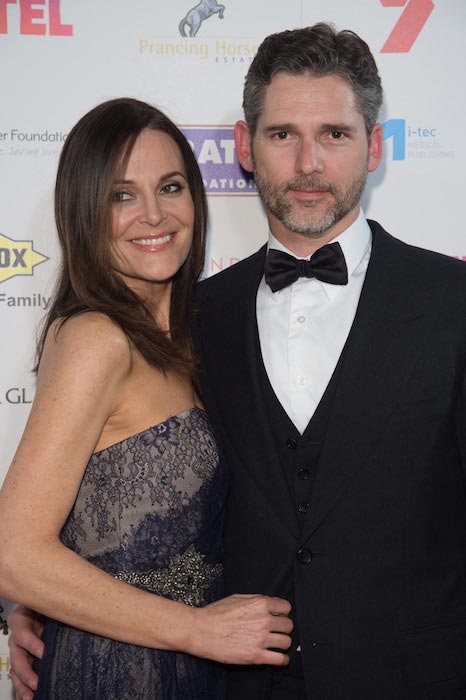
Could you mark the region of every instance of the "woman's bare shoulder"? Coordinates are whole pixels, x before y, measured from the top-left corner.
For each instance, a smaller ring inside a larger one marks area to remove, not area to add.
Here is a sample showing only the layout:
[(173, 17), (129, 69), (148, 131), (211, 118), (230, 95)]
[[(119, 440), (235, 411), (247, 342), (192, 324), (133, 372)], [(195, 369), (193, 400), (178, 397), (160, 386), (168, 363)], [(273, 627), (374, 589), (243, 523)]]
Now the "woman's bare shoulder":
[(65, 320), (60, 318), (55, 320), (51, 325), (48, 331), (40, 364), (40, 371), (45, 369), (50, 363), (54, 365), (64, 362), (70, 362), (76, 365), (84, 364), (89, 368), (96, 365), (103, 365), (108, 369), (114, 371), (119, 368), (122, 372), (129, 371), (132, 363), (132, 355), (130, 342), (122, 329), (106, 315), (95, 312), (85, 312)]

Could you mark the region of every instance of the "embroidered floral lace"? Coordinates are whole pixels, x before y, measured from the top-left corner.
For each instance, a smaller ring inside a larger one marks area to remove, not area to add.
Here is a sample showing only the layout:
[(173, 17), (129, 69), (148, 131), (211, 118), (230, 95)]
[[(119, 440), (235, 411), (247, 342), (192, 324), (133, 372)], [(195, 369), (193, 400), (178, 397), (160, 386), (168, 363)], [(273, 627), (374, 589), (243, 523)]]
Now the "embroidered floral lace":
[[(223, 508), (227, 490), (226, 471), (219, 457), (206, 414), (200, 408), (193, 408), (93, 455), (86, 469), (76, 501), (60, 537), (64, 544), (91, 562), (120, 579), (151, 592), (196, 606), (204, 605), (222, 596), (220, 555)], [(221, 700), (224, 695), (224, 671), (218, 664), (184, 654), (154, 650), (113, 641), (49, 620), (44, 632), (46, 651), (40, 670), (40, 684), (35, 700), (155, 700), (160, 699)], [(127, 609), (129, 625), (131, 620), (131, 609)]]

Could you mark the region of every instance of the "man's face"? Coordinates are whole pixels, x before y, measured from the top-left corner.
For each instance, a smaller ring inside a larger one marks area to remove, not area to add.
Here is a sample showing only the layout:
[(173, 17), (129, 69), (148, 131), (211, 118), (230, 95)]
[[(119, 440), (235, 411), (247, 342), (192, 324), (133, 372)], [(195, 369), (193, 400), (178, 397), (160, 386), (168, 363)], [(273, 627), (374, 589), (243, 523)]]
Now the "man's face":
[(266, 207), (271, 231), (277, 239), (296, 252), (319, 247), (342, 232), (357, 218), (360, 200), (368, 172), (376, 169), (381, 157), (382, 131), (380, 125), (376, 125), (368, 141), (363, 117), (358, 110), (352, 89), (348, 83), (338, 76), (315, 77), (309, 74), (291, 75), (280, 73), (275, 76), (266, 90), (263, 108), (252, 144), (246, 124), (239, 122), (236, 128), (237, 148), (240, 161), (245, 169), (253, 169), (259, 193)]

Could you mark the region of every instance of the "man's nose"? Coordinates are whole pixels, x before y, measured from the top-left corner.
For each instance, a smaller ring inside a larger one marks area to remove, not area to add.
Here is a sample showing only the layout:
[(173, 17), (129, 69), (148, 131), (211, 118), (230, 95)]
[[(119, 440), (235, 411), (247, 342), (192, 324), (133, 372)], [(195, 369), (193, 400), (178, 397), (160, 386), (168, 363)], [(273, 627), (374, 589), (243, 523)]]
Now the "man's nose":
[(323, 173), (323, 148), (319, 143), (312, 139), (302, 139), (299, 144), (296, 160), (296, 171), (300, 173), (308, 175), (316, 172)]

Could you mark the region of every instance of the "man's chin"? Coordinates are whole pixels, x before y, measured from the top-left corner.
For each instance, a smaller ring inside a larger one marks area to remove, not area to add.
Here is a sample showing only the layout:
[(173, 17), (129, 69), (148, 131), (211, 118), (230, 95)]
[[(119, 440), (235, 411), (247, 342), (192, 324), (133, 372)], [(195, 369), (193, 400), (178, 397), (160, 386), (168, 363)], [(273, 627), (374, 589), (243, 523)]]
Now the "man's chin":
[(282, 219), (282, 224), (291, 232), (307, 237), (319, 238), (325, 236), (336, 223), (335, 219), (332, 217), (331, 219), (319, 220), (314, 219), (310, 222), (309, 218), (305, 219)]

